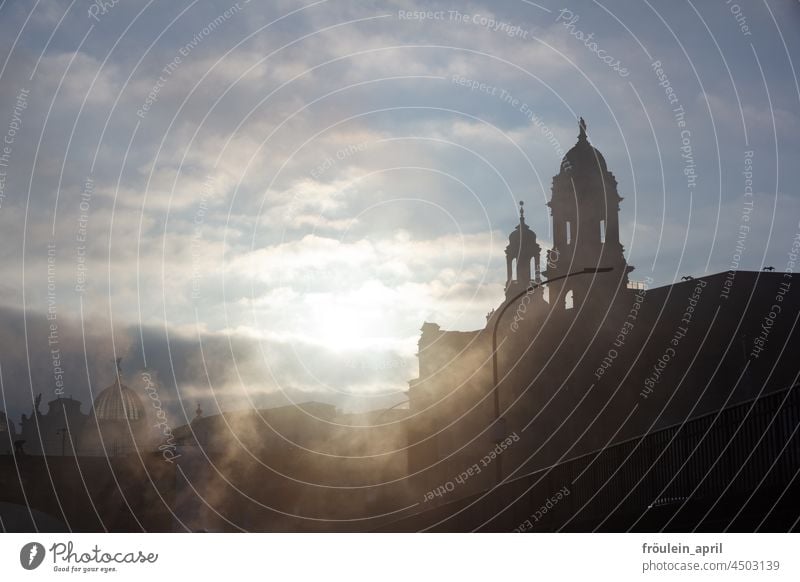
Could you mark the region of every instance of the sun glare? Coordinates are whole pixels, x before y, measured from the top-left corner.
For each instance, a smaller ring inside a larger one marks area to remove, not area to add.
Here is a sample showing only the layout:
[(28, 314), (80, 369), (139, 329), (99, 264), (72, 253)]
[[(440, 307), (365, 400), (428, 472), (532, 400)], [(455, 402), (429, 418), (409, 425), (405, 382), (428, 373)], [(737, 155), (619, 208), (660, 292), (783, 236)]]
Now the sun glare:
[(366, 348), (372, 343), (371, 331), (375, 331), (370, 317), (363, 311), (351, 308), (343, 308), (335, 310), (326, 311), (318, 318), (316, 328), (310, 330), (311, 339), (320, 343), (334, 352), (348, 351)]
[(334, 291), (330, 293), (316, 294), (306, 303), (310, 307), (307, 317), (303, 318), (307, 328), (297, 331), (306, 336), (310, 342), (317, 343), (334, 352), (340, 353), (346, 351), (361, 350), (378, 347), (393, 339), (403, 335), (398, 319), (403, 304), (395, 294), (375, 281), (363, 284), (359, 289)]

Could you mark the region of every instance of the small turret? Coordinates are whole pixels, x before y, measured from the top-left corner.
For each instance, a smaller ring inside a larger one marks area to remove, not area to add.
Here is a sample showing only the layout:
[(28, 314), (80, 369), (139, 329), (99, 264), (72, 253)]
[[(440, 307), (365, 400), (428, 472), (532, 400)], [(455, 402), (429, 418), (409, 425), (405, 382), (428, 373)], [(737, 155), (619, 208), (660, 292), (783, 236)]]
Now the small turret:
[[(536, 235), (525, 222), (524, 207), (524, 201), (519, 202), (519, 223), (509, 236), (509, 243), (505, 250), (507, 267), (506, 297), (511, 296), (526, 288), (533, 282), (540, 282), (540, 258), (541, 248), (538, 244)], [(534, 269), (532, 274), (531, 265), (532, 259), (534, 263)]]

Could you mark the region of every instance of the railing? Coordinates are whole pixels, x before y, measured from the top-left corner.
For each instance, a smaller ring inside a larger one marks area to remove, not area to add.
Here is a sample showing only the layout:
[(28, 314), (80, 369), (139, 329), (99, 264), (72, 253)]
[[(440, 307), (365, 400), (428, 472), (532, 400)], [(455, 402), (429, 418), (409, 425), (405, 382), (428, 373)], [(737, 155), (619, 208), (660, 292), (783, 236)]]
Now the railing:
[(627, 284), (627, 288), (631, 290), (647, 290), (648, 287), (646, 282), (644, 281), (629, 280)]
[[(734, 517), (751, 514), (780, 519), (775, 513), (788, 501), (792, 515), (783, 516), (790, 526), (800, 515), (800, 505), (791, 500), (787, 487), (796, 487), (800, 468), (800, 386), (796, 386), (587, 454), (507, 482), (497, 488), (411, 516), (382, 528), (391, 531), (445, 530), (451, 531), (528, 529), (532, 531), (652, 530), (657, 529), (724, 529)], [(570, 492), (542, 513), (549, 499), (565, 486)], [(739, 529), (748, 529), (752, 525), (740, 525)]]

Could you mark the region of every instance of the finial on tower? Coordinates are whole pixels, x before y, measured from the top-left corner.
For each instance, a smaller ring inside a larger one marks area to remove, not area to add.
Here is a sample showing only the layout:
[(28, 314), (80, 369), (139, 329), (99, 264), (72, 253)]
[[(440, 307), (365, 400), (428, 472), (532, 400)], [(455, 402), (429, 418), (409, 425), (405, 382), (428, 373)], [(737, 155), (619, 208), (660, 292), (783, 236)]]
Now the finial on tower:
[(116, 357), (116, 364), (118, 373), (121, 374), (122, 372), (121, 365), (122, 357), (118, 357), (117, 359)]
[(587, 139), (586, 128), (587, 126), (585, 120), (581, 117), (580, 116), (579, 123), (579, 137), (578, 135), (579, 140), (585, 140)]
[(520, 223), (524, 223), (524, 201), (520, 201), (519, 204), (519, 211)]

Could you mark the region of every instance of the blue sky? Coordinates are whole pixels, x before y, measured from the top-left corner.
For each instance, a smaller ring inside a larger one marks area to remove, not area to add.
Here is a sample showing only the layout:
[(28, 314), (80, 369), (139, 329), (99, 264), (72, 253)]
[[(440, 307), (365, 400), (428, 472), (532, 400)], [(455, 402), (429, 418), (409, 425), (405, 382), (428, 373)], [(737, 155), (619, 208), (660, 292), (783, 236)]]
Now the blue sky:
[[(578, 115), (587, 119), (590, 140), (605, 156), (622, 194), (621, 233), (635, 280), (652, 277), (657, 284), (729, 269), (743, 222), (743, 203), (753, 201), (740, 268), (783, 267), (800, 219), (797, 186), (800, 124), (797, 68), (800, 3), (782, 2), (426, 2), (120, 2), (103, 10), (89, 1), (0, 1), (0, 134), (12, 138), (0, 201), (2, 292), (8, 350), (1, 358), (7, 410), (22, 410), (35, 392), (54, 395), (48, 322), (55, 321), (71, 393), (85, 401), (113, 378), (113, 354), (126, 354), (129, 384), (145, 366), (157, 373), (176, 425), (201, 401), (206, 411), (321, 398), (357, 410), (394, 402), (416, 372), (415, 344), (422, 321), (435, 321), (450, 329), (476, 329), (503, 295), (505, 238), (515, 224), (517, 202), (525, 199), (528, 222), (549, 247), (548, 191), (561, 156), (576, 140)], [(751, 159), (753, 198), (745, 198), (745, 168)], [(696, 177), (691, 188), (686, 175), (688, 144)], [(54, 252), (48, 287), (48, 244)], [(685, 111), (680, 128), (673, 109)], [(44, 318), (54, 304), (55, 320)]]

